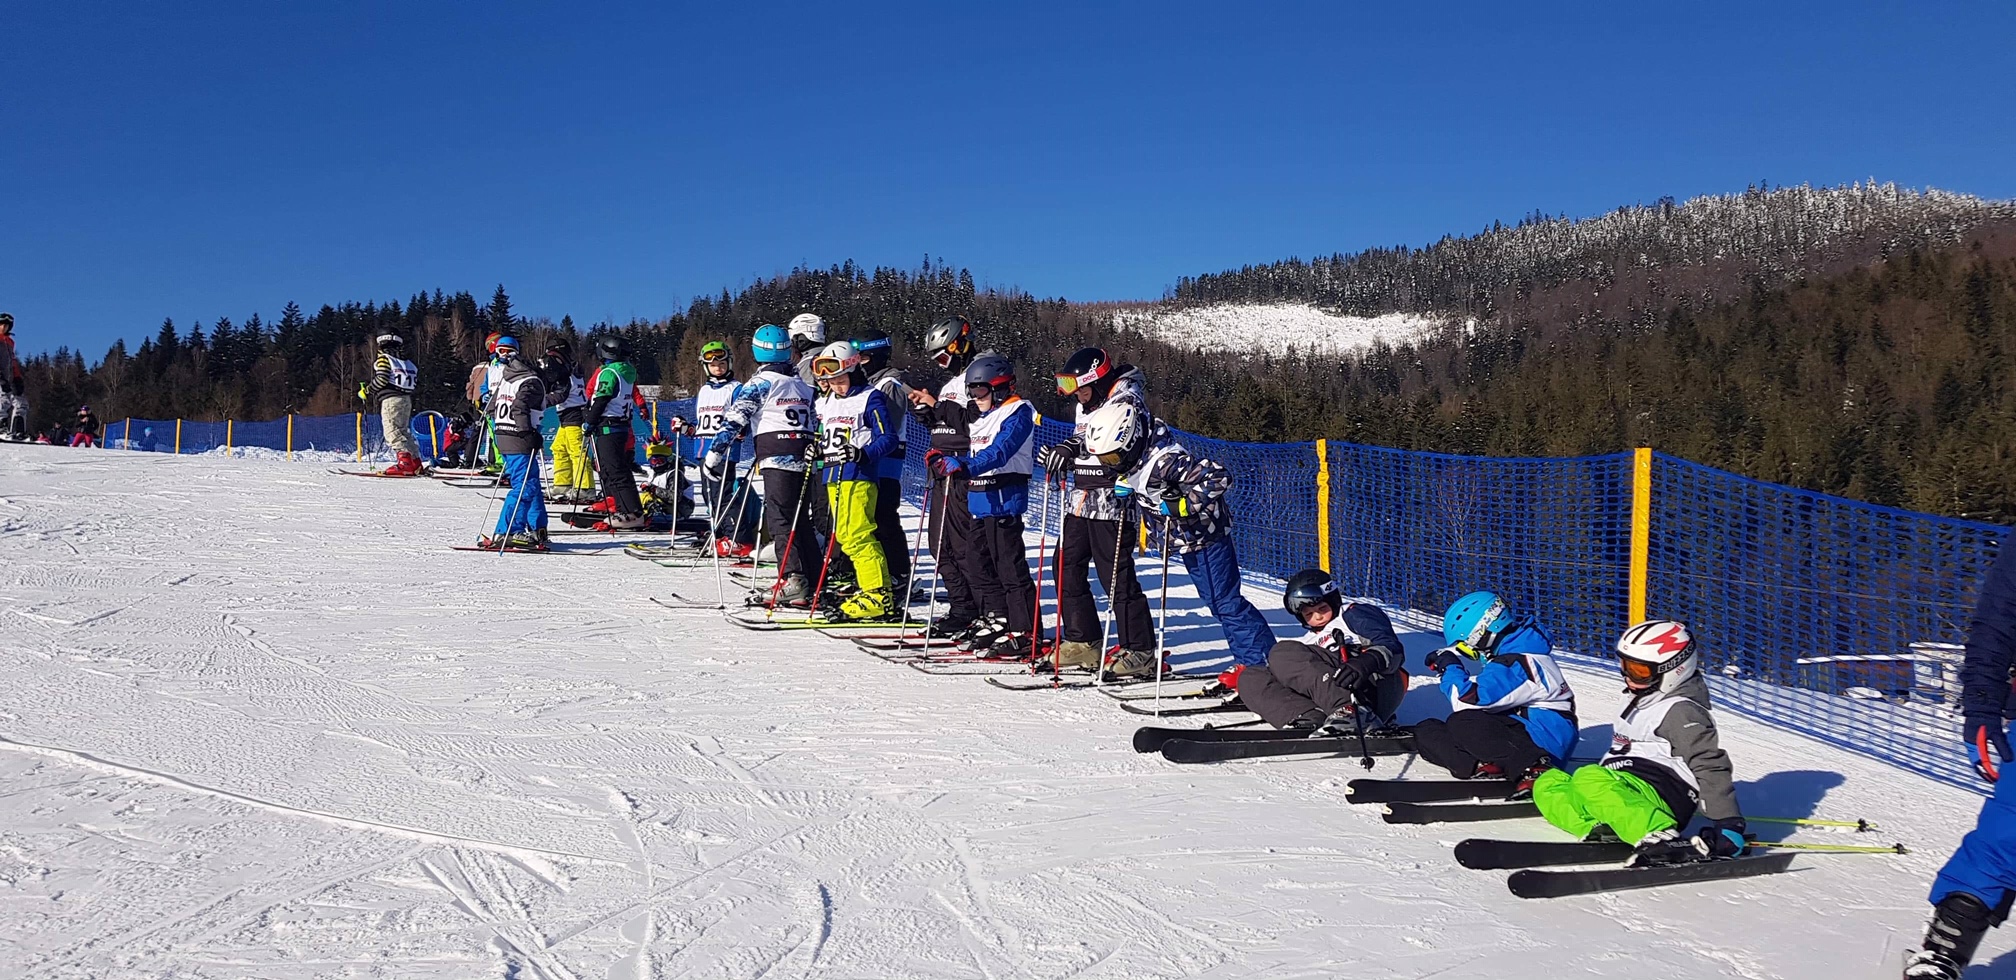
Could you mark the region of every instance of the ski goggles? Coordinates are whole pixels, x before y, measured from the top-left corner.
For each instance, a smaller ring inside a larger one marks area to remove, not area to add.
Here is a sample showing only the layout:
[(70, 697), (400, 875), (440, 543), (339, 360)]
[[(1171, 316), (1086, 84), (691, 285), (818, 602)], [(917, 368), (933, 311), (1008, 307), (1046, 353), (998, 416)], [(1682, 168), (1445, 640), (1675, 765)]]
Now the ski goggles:
[(705, 364), (728, 363), (731, 359), (731, 353), (724, 348), (715, 348), (702, 351), (699, 359)]
[(1125, 453), (1119, 450), (1092, 454), (1102, 465), (1109, 467), (1120, 467), (1125, 460)]
[(969, 399), (977, 400), (982, 399), (993, 400), (996, 396), (994, 386), (990, 384), (975, 384), (966, 386)]
[(1101, 374), (1096, 370), (1080, 375), (1061, 373), (1055, 375), (1055, 381), (1058, 392), (1067, 395), (1074, 394), (1078, 389), (1092, 385), (1100, 379)]
[(1665, 663), (1656, 663), (1620, 656), (1619, 661), (1620, 672), (1627, 682), (1642, 685), (1648, 685), (1658, 680), (1660, 676), (1671, 671), (1683, 661), (1685, 657), (1679, 657)]
[(947, 349), (942, 349), (932, 355), (932, 359), (940, 368), (950, 368), (956, 356), (948, 347)]
[(814, 377), (821, 380), (827, 380), (846, 373), (847, 367), (846, 363), (838, 358), (821, 356), (814, 358), (811, 368)]

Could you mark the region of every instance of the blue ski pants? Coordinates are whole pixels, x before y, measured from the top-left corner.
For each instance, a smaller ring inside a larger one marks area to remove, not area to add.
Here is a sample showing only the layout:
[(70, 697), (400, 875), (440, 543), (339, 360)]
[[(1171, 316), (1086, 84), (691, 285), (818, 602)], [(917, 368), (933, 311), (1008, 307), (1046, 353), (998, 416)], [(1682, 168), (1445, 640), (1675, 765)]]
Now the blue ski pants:
[(1995, 785), (1994, 793), (1984, 804), (1974, 829), (1965, 836), (1960, 846), (1940, 871), (1928, 898), (1934, 905), (1953, 892), (1966, 892), (1978, 898), (1991, 909), (1999, 908), (2016, 883), (2016, 771), (2006, 766), (2002, 778)]
[(540, 469), (536, 453), (503, 456), (504, 471), (511, 488), (502, 503), (495, 531), (498, 536), (523, 532), (532, 533), (548, 528), (548, 515), (544, 500)]
[(1230, 538), (1224, 537), (1210, 542), (1198, 550), (1180, 553), (1180, 557), (1193, 583), (1219, 623), (1234, 662), (1248, 666), (1264, 664), (1275, 640), (1272, 628), (1265, 618), (1243, 594), (1236, 551)]

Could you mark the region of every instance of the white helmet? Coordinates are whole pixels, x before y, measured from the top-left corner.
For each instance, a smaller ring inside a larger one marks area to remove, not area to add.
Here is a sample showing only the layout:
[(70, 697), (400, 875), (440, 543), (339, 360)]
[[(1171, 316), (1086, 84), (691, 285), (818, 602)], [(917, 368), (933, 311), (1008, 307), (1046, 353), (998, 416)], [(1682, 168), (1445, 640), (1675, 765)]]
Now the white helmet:
[(788, 324), (788, 334), (794, 341), (802, 339), (814, 344), (826, 344), (826, 330), (825, 323), (819, 315), (807, 312), (796, 315)]
[(1646, 691), (1673, 690), (1699, 672), (1699, 661), (1692, 636), (1686, 625), (1676, 621), (1652, 620), (1629, 627), (1615, 645), (1620, 661), (1620, 671), (1633, 689)]
[(1102, 464), (1111, 467), (1125, 467), (1137, 460), (1147, 435), (1147, 415), (1131, 401), (1109, 401), (1087, 416), (1083, 445), (1085, 454), (1098, 458)]
[(811, 372), (815, 378), (822, 380), (853, 372), (859, 367), (861, 360), (860, 354), (851, 341), (835, 341), (823, 348), (811, 358)]

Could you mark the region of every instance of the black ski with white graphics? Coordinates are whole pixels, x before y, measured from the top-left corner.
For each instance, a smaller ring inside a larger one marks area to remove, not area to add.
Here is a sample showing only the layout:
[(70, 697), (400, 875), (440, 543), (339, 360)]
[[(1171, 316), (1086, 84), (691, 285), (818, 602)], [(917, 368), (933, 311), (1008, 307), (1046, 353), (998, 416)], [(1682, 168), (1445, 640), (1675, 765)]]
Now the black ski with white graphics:
[[(1052, 675), (1047, 658), (1036, 660), (1036, 669), (1026, 681), (1018, 683), (1013, 681), (989, 681), (997, 686), (1010, 690), (1044, 690), (1094, 688), (1109, 689), (1119, 687), (1137, 688), (1144, 685), (1153, 686), (1154, 678), (1129, 678), (1108, 680), (1101, 684), (1089, 673), (1076, 669)], [(999, 661), (1003, 663), (1027, 666), (1027, 662), (1009, 661)]]
[(1389, 824), (1420, 824), (1470, 822), (1536, 817), (1540, 815), (1537, 806), (1529, 802), (1515, 803), (1481, 803), (1477, 804), (1453, 803), (1426, 804), (1403, 802), (1387, 803), (1388, 811), (1382, 818)]
[(1512, 781), (1494, 779), (1462, 780), (1403, 780), (1357, 779), (1347, 785), (1347, 801), (1353, 803), (1384, 803), (1401, 802), (1416, 803), (1457, 802), (1473, 800), (1503, 800), (1516, 788)]
[[(1180, 738), (1169, 741), (1161, 746), (1162, 757), (1173, 763), (1194, 764), (1282, 756), (1313, 755), (1358, 755), (1361, 741), (1358, 737), (1282, 738), (1275, 738), (1237, 741), (1215, 740), (1200, 741)], [(1410, 754), (1414, 751), (1414, 739), (1409, 735), (1396, 737), (1367, 737), (1362, 741), (1366, 754), (1373, 756), (1394, 756)]]
[(1135, 751), (1139, 753), (1159, 752), (1165, 744), (1178, 739), (1196, 742), (1229, 742), (1278, 741), (1294, 737), (1280, 730), (1215, 727), (1189, 728), (1146, 726), (1135, 731), (1132, 743)]
[[(1152, 699), (1132, 699), (1121, 703), (1122, 710), (1132, 713), (1156, 717), (1185, 717), (1209, 714), (1246, 712), (1250, 710), (1236, 695), (1215, 701), (1200, 704), (1191, 699), (1163, 699), (1176, 701), (1176, 706), (1167, 706), (1157, 709)], [(1147, 701), (1144, 705), (1132, 701)]]
[(1473, 838), (1461, 841), (1454, 847), (1454, 857), (1461, 867), (1480, 870), (1502, 870), (1585, 864), (1620, 863), (1630, 858), (1635, 849), (1630, 845), (1619, 841), (1516, 841)]
[(1523, 898), (1553, 898), (1774, 874), (1791, 870), (1795, 854), (1767, 854), (1763, 855), (1662, 866), (1549, 871), (1545, 870), (1518, 870), (1508, 876), (1507, 885), (1513, 895)]

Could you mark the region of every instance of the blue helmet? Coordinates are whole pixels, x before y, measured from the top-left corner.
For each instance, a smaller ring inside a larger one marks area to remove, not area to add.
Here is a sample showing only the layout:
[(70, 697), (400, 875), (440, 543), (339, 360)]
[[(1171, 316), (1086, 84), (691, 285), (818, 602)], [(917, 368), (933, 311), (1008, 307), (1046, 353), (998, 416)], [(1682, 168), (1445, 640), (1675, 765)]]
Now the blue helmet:
[(1472, 657), (1485, 657), (1495, 647), (1499, 639), (1514, 623), (1509, 605), (1497, 594), (1487, 591), (1478, 591), (1463, 596), (1451, 604), (1444, 617), (1443, 630), (1445, 643)]
[(758, 363), (789, 363), (792, 355), (792, 341), (785, 328), (772, 324), (764, 324), (755, 332), (752, 343), (754, 358)]

